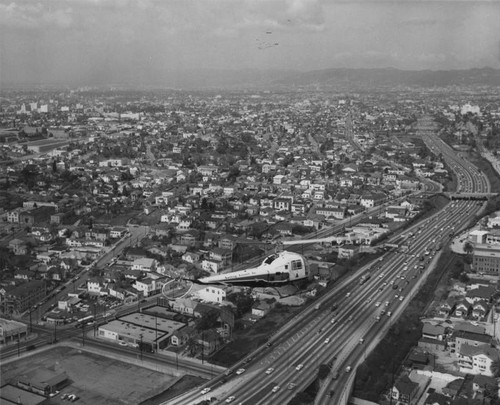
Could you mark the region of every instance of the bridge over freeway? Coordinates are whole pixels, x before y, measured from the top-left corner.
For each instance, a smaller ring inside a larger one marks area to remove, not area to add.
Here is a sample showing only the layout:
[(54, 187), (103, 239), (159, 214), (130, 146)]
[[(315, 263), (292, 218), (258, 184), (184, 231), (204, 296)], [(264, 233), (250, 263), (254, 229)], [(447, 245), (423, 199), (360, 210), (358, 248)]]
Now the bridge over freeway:
[(471, 192), (447, 192), (443, 194), (445, 195), (452, 200), (488, 200), (489, 198), (498, 196), (498, 193), (493, 193)]

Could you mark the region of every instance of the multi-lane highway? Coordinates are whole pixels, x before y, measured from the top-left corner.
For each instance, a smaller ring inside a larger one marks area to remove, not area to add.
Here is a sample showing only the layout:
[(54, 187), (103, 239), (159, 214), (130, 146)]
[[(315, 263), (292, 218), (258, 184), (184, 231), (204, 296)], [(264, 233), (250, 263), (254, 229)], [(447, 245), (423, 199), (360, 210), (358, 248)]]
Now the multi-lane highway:
[[(385, 334), (393, 321), (416, 293), (431, 270), (439, 252), (438, 247), (448, 242), (450, 235), (456, 233), (472, 219), (480, 208), (477, 201), (461, 201), (450, 203), (437, 214), (405, 231), (410, 243), (408, 251), (404, 253), (394, 251), (383, 255), (382, 260), (369, 265), (341, 281), (327, 294), (319, 300), (320, 309), (308, 308), (287, 324), (273, 340), (272, 347), (264, 347), (252, 356), (252, 360), (245, 365), (238, 364), (231, 370), (242, 367), (246, 370), (239, 375), (233, 374), (227, 377), (228, 381), (221, 385), (207, 384), (211, 389), (209, 394), (202, 394), (196, 389), (169, 403), (182, 404), (193, 404), (208, 397), (216, 397), (219, 402), (233, 401), (239, 404), (258, 404), (287, 403), (296, 393), (309, 385), (316, 377), (320, 364), (330, 363), (333, 369), (319, 392), (316, 403), (346, 404), (349, 395), (356, 367)], [(442, 154), (448, 165), (456, 174), (458, 183), (464, 192), (484, 193), (489, 191), (488, 181), (476, 167), (456, 155), (454, 151), (434, 136), (435, 129), (431, 121), (424, 119), (419, 124), (419, 134), (436, 155)], [(371, 276), (363, 285), (359, 283), (360, 276), (369, 272)]]

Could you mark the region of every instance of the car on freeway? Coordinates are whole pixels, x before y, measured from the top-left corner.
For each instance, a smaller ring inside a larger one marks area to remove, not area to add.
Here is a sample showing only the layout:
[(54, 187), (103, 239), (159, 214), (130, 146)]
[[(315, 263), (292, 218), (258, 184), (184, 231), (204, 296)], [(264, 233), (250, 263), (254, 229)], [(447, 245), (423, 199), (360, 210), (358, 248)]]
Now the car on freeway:
[(376, 322), (379, 322), (381, 318), (379, 317), (381, 316), (376, 316), (375, 318)]
[(292, 382), (288, 384), (287, 388), (290, 390), (294, 389), (296, 386), (296, 384)]
[(232, 396), (228, 397), (225, 401), (226, 403), (230, 403), (234, 401), (235, 400), (235, 396)]
[(239, 375), (245, 372), (245, 369), (243, 368), (241, 368), (237, 370), (236, 373), (238, 375)]
[(299, 364), (296, 366), (296, 370), (299, 371), (305, 366), (303, 364)]
[(400, 301), (403, 301), (404, 300), (404, 296), (402, 294), (399, 298)]
[(348, 321), (352, 321), (353, 320), (353, 316), (351, 314), (348, 318)]
[(390, 305), (390, 301), (386, 301), (385, 304), (386, 307)]
[(330, 342), (330, 338), (329, 337), (325, 339), (324, 344), (328, 344)]
[(378, 300), (375, 305), (377, 307), (379, 307), (381, 304), (380, 300), (379, 302)]
[(364, 339), (362, 338), (360, 338), (359, 343), (359, 344), (363, 344), (364, 343)]
[(332, 324), (336, 323), (336, 318), (332, 318), (330, 322)]
[(351, 293), (352, 292), (348, 292), (346, 295), (346, 298), (350, 297)]
[(273, 387), (272, 392), (275, 393), (280, 390), (280, 386), (278, 385), (277, 385)]
[(392, 314), (392, 313), (391, 311), (387, 312), (386, 316), (387, 315), (389, 318)]
[(347, 374), (348, 373), (351, 371), (351, 366), (347, 366), (345, 370)]
[(211, 388), (209, 387), (204, 388), (201, 392), (201, 394), (208, 394), (206, 393), (210, 392)]
[(272, 368), (268, 368), (266, 371), (267, 376), (268, 375), (272, 373), (274, 370), (274, 368), (270, 367)]

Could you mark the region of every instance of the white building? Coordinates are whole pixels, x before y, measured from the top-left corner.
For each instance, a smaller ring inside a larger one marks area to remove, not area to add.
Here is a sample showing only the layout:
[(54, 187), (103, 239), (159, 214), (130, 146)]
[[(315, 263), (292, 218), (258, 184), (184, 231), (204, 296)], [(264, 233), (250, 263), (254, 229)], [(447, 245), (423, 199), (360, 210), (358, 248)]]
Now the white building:
[(209, 302), (220, 303), (224, 301), (226, 297), (226, 288), (222, 287), (211, 286), (207, 286), (199, 290), (195, 293), (201, 300)]
[(471, 346), (473, 345), (463, 344), (460, 348), (458, 365), (461, 372), (471, 374), (479, 374), (492, 377), (494, 375), (491, 366), (493, 362), (500, 359), (499, 353), (497, 349), (493, 348), (489, 345)]

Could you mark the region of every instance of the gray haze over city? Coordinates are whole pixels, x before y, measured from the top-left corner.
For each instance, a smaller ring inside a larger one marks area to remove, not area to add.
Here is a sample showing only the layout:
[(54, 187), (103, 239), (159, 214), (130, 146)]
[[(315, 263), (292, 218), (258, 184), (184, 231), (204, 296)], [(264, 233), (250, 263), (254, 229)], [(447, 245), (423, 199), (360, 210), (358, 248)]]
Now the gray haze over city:
[(391, 67), (402, 69), (466, 69), (474, 67), (500, 67), (500, 61), (500, 3), (491, 1), (392, 1), (254, 0), (171, 1), (89, 0), (11, 1), (1, 0), (0, 5), (0, 83), (54, 83), (97, 84), (125, 81), (137, 83), (168, 83), (179, 72), (203, 69), (231, 70), (250, 69), (296, 70), (301, 71), (340, 67), (359, 68)]

